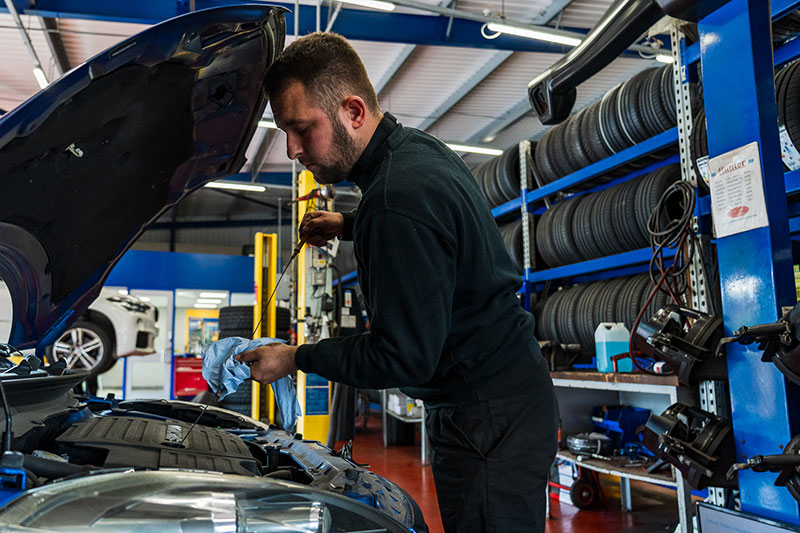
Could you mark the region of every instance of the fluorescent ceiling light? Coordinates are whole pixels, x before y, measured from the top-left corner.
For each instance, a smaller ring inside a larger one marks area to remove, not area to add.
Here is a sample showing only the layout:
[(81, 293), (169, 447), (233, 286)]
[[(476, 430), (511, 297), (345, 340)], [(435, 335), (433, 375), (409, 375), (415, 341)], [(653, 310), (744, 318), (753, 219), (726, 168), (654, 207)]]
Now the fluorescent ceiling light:
[(483, 147), (454, 144), (447, 143), (448, 147), (457, 152), (464, 152), (496, 156), (502, 155), (503, 151), (504, 150)]
[(126, 289), (121, 289), (117, 292), (121, 295), (128, 295), (129, 293), (130, 292)]
[(49, 85), (48, 81), (44, 72), (41, 68), (36, 67), (32, 70), (34, 75), (40, 88), (43, 89)]
[(262, 128), (277, 129), (279, 129), (274, 121), (264, 120), (260, 120), (258, 123), (258, 127)]
[(196, 301), (196, 303), (205, 304), (212, 304), (217, 305), (223, 301), (219, 299), (199, 298)]
[(243, 191), (262, 192), (266, 191), (266, 187), (259, 185), (241, 183), (227, 182), (216, 181), (205, 184), (205, 187), (212, 188)]
[(672, 55), (662, 54), (658, 54), (655, 56), (655, 60), (662, 63), (670, 64), (674, 62), (674, 59)]
[(202, 304), (198, 303), (193, 305), (193, 307), (197, 309), (216, 309), (217, 305), (213, 304)]
[(227, 298), (228, 294), (225, 292), (200, 292), (199, 297), (200, 298), (209, 298), (222, 299)]
[(571, 46), (576, 46), (582, 42), (581, 39), (573, 37), (559, 35), (530, 28), (525, 28), (497, 23), (488, 23), (487, 29), (491, 31), (539, 40)]
[(151, 298), (146, 296), (139, 296), (137, 297), (140, 301), (145, 302), (150, 302), (151, 300)]
[(393, 3), (385, 1), (375, 0), (343, 0), (342, 3), (356, 5), (384, 11), (393, 11), (396, 7)]

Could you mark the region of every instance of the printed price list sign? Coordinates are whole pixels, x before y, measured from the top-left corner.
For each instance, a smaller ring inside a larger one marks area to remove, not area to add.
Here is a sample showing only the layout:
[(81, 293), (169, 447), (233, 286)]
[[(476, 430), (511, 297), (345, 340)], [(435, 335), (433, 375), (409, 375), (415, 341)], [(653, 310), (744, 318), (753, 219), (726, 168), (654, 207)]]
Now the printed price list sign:
[(758, 146), (755, 142), (708, 160), (708, 168), (710, 180), (712, 211), (716, 237), (719, 238), (767, 226), (768, 222)]

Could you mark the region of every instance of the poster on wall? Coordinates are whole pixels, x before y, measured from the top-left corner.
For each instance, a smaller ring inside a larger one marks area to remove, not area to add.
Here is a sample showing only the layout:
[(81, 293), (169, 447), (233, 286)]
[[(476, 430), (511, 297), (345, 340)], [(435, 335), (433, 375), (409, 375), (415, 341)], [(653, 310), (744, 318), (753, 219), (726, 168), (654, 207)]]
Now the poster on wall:
[(768, 222), (758, 144), (754, 142), (711, 159), (708, 163), (710, 178), (712, 213), (716, 237), (720, 238), (762, 227), (766, 227)]

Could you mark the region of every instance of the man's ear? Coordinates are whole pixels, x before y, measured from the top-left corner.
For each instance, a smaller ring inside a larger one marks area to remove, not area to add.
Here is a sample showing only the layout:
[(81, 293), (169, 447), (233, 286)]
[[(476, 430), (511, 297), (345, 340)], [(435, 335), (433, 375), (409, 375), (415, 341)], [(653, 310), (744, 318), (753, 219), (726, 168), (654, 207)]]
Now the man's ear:
[(365, 124), (367, 116), (368, 110), (367, 106), (361, 97), (357, 96), (349, 96), (342, 101), (341, 109), (344, 115), (343, 119), (349, 123), (354, 130), (359, 128)]

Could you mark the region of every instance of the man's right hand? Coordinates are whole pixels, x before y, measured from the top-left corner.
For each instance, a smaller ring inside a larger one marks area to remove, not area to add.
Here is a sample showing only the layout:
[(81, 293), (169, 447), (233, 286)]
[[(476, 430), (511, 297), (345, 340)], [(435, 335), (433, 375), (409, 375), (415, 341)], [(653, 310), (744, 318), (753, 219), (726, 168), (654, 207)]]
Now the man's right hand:
[(338, 236), (341, 237), (344, 227), (344, 218), (341, 213), (322, 211), (314, 211), (306, 214), (301, 222), (299, 230), (299, 235), (301, 239), (306, 239), (306, 242), (314, 246), (324, 246), (326, 242)]

